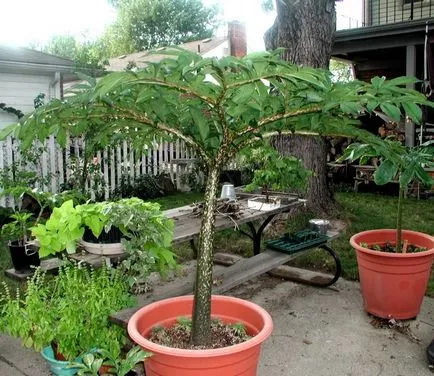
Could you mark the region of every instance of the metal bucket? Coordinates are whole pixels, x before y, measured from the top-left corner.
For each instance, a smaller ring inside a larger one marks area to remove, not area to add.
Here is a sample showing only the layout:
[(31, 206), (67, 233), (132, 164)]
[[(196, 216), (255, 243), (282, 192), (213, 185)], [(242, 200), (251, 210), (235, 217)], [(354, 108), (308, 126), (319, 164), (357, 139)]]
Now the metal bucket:
[(220, 199), (225, 199), (236, 200), (236, 197), (235, 188), (233, 184), (224, 184), (222, 188)]
[(328, 220), (320, 219), (312, 219), (308, 221), (311, 229), (323, 235), (326, 235), (329, 228), (330, 223)]

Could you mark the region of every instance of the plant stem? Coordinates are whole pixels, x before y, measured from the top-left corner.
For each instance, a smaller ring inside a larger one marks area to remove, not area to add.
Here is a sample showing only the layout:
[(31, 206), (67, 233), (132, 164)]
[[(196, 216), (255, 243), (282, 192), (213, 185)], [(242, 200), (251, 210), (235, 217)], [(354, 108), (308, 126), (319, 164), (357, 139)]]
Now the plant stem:
[(214, 165), (209, 168), (208, 180), (207, 181), (203, 206), (203, 213), (199, 238), (198, 255), (196, 271), (196, 280), (194, 295), (193, 317), (192, 328), (192, 341), (194, 345), (205, 345), (210, 342), (211, 319), (211, 303), (212, 285), (213, 281), (212, 277), (214, 236), (216, 199), (220, 172), (220, 167)]
[(402, 249), (402, 220), (403, 206), (404, 188), (400, 187), (399, 192), (398, 206), (397, 217), (397, 232), (396, 251), (397, 253), (401, 253)]

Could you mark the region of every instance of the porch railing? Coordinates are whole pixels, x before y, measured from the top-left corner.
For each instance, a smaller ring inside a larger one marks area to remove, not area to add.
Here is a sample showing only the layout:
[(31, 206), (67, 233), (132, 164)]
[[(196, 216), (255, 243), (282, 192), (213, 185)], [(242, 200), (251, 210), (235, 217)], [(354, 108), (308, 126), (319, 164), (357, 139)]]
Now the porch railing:
[[(363, 6), (362, 14), (359, 19), (345, 15), (337, 14), (337, 29), (340, 30), (382, 25), (419, 20), (434, 18), (434, 0), (365, 0)], [(347, 2), (351, 2), (355, 0), (343, 0)]]

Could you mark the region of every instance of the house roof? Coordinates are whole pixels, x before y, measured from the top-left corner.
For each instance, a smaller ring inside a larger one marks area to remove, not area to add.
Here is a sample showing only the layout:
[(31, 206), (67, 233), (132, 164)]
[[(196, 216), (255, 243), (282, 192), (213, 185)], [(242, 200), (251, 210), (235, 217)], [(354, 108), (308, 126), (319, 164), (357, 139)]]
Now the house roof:
[[(150, 62), (158, 62), (167, 57), (167, 55), (155, 53), (156, 52), (150, 53), (150, 51), (142, 51), (109, 59), (109, 64), (106, 69), (109, 71), (122, 71), (126, 69), (129, 63), (134, 63), (136, 67), (143, 68)], [(193, 52), (197, 52), (203, 55), (224, 43), (229, 38), (225, 37), (214, 37), (206, 39), (184, 43), (177, 46)]]
[(70, 60), (45, 53), (27, 48), (19, 47), (13, 47), (0, 45), (0, 66), (6, 66), (4, 67), (12, 66), (16, 68), (21, 67), (31, 68), (37, 70), (41, 70), (45, 71), (49, 70), (54, 71), (63, 71), (68, 72), (72, 71), (74, 63)]

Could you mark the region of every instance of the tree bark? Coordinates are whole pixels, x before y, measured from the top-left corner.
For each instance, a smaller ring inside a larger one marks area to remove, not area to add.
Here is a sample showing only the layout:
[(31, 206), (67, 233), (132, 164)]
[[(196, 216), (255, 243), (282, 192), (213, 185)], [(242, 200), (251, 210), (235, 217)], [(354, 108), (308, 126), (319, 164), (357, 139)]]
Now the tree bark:
[(196, 273), (194, 297), (192, 332), (192, 342), (198, 346), (208, 344), (210, 340), (211, 322), (211, 305), (213, 256), (214, 239), (215, 217), (215, 211), (217, 199), (217, 191), (221, 169), (217, 166), (213, 166), (209, 168), (204, 200), (204, 203), (199, 240)]
[[(281, 57), (295, 64), (327, 69), (331, 54), (336, 23), (335, 7), (334, 0), (276, 0), (277, 16), (273, 25), (264, 36), (265, 44), (267, 49), (274, 49), (280, 47), (286, 48)], [(303, 160), (305, 167), (311, 170), (314, 174), (309, 181), (307, 194), (308, 208), (316, 212), (329, 213), (334, 207), (333, 193), (327, 179), (327, 141), (319, 137), (291, 136), (278, 136), (271, 142), (283, 155), (293, 155)]]

